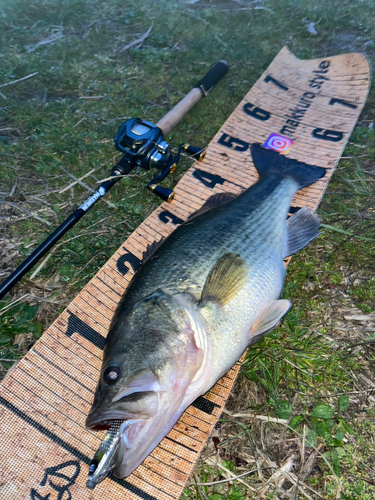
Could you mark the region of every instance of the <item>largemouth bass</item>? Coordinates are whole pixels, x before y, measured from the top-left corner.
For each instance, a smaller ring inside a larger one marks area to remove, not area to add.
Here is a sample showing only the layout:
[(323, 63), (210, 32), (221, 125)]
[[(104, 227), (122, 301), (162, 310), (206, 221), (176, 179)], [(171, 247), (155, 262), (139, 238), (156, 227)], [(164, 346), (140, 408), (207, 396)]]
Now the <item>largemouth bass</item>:
[(276, 326), (292, 305), (288, 300), (279, 300), (285, 277), (284, 258), (297, 252), (318, 235), (319, 219), (311, 209), (303, 208), (287, 220), (288, 211), (294, 195), (297, 191), (313, 183), (325, 174), (325, 169), (293, 160), (253, 143), (251, 150), (253, 160), (259, 174), (259, 181), (234, 199), (222, 194), (213, 196), (196, 215), (175, 231), (153, 252), (149, 251), (144, 264), (136, 275), (118, 307), (111, 325), (104, 350), (103, 364), (92, 408), (86, 422), (87, 427), (94, 430), (109, 428), (116, 420), (124, 421), (111, 464), (115, 476), (123, 478), (131, 474), (170, 430), (187, 407), (199, 396), (207, 392), (236, 362), (247, 348)]

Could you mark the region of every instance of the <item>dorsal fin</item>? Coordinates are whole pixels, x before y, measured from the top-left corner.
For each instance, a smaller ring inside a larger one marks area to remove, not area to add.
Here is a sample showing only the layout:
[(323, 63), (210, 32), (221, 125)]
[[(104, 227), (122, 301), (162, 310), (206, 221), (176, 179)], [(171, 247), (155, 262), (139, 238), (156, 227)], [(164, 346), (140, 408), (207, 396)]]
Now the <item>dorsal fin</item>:
[(206, 202), (197, 211), (190, 215), (187, 220), (191, 220), (191, 219), (208, 211), (226, 203), (232, 200), (238, 196), (231, 193), (217, 193), (208, 198)]
[(163, 243), (165, 238), (163, 237), (158, 241), (155, 240), (152, 244), (148, 244), (147, 248), (146, 249), (143, 254), (142, 260), (142, 264), (144, 264), (153, 254), (159, 246)]

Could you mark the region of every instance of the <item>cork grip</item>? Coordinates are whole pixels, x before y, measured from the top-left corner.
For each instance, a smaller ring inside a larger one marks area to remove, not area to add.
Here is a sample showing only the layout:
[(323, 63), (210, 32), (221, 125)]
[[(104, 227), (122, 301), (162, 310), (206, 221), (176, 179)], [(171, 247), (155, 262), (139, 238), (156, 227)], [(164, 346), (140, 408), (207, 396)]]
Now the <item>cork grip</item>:
[(212, 67), (209, 71), (196, 85), (179, 103), (156, 124), (162, 131), (165, 138), (170, 132), (179, 122), (194, 105), (197, 104), (201, 97), (207, 95), (208, 91), (224, 77), (228, 70), (228, 64), (224, 61), (220, 61)]

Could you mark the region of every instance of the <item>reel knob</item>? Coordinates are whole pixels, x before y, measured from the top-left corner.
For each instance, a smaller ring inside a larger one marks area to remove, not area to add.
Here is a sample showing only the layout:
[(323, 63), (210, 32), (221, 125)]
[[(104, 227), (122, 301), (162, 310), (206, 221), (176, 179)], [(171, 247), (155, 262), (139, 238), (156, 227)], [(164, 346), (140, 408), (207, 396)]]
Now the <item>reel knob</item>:
[(165, 188), (156, 184), (152, 184), (148, 186), (149, 190), (155, 194), (164, 201), (166, 201), (169, 203), (171, 202), (174, 196), (174, 191), (167, 188)]
[(206, 154), (206, 150), (204, 148), (200, 148), (192, 146), (189, 144), (184, 144), (183, 146), (183, 150), (188, 154), (199, 161), (203, 161), (204, 158)]

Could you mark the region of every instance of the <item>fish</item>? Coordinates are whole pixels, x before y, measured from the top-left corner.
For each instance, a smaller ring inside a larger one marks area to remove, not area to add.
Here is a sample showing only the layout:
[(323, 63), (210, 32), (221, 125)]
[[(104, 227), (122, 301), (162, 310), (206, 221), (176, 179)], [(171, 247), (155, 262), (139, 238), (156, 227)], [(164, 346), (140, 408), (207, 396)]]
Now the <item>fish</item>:
[(184, 411), (196, 398), (206, 393), (238, 360), (247, 348), (275, 328), (291, 307), (290, 300), (280, 299), (286, 272), (284, 259), (302, 249), (319, 234), (320, 219), (312, 209), (304, 207), (287, 219), (291, 203), (296, 192), (312, 184), (325, 175), (325, 168), (303, 163), (257, 144), (251, 144), (251, 156), (259, 176), (257, 182), (237, 196), (220, 193), (213, 195), (201, 209), (178, 228), (156, 248), (152, 246), (145, 252), (144, 261), (121, 300), (113, 318), (104, 347), (102, 367), (91, 410), (86, 420), (86, 427), (91, 430), (120, 429), (117, 421), (124, 422), (116, 439), (113, 454), (108, 462), (115, 477), (125, 478), (133, 472), (171, 429)]

